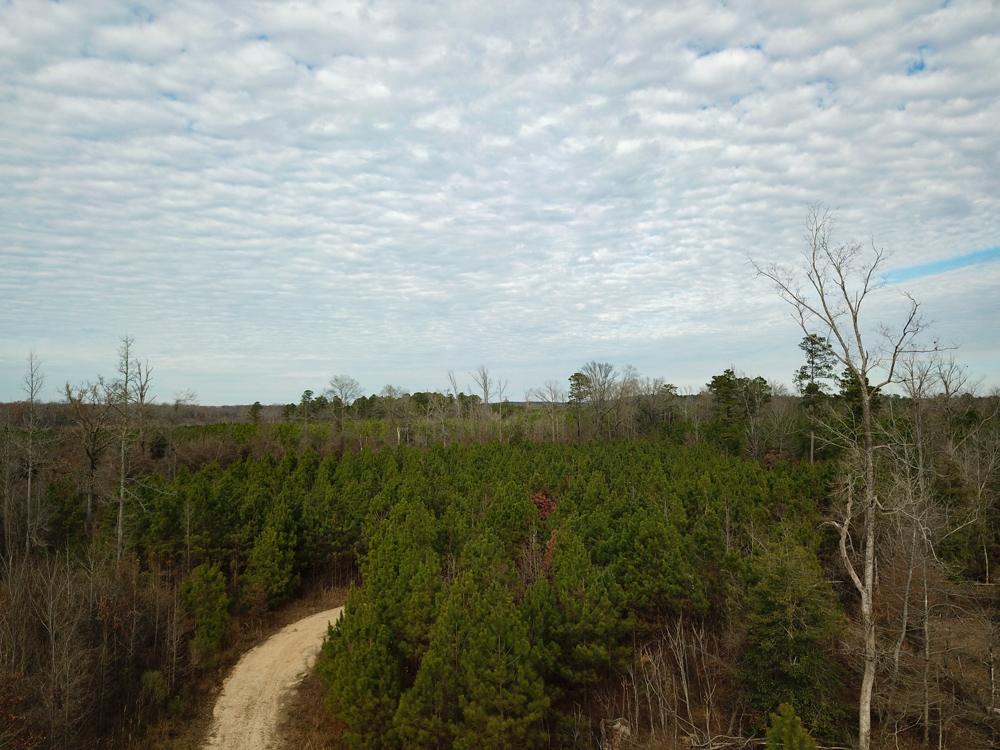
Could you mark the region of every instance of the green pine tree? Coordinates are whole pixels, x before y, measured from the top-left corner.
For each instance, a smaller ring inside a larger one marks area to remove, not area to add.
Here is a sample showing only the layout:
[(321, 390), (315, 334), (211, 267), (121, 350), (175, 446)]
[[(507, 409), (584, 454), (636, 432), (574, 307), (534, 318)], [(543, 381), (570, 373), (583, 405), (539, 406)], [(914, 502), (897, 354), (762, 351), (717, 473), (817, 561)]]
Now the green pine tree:
[(218, 564), (205, 563), (193, 569), (185, 585), (185, 602), (195, 621), (195, 635), (191, 643), (192, 656), (195, 663), (206, 668), (213, 667), (228, 635), (230, 623), (230, 615), (228, 609), (230, 600), (226, 592), (225, 579)]
[(771, 724), (766, 733), (766, 750), (817, 750), (817, 743), (802, 725), (801, 721), (789, 703), (782, 703), (779, 707), (777, 714), (771, 714)]
[(747, 692), (748, 704), (762, 717), (778, 703), (796, 702), (812, 729), (826, 735), (835, 734), (843, 716), (843, 708), (836, 699), (840, 685), (839, 668), (828, 652), (842, 625), (842, 616), (831, 586), (824, 578), (819, 562), (810, 550), (784, 541), (753, 562), (750, 573), (757, 580), (750, 587), (748, 600), (751, 610), (745, 635), (746, 649), (741, 677)]
[(389, 631), (379, 620), (378, 614), (370, 603), (362, 601), (359, 590), (352, 590), (343, 614), (335, 629), (331, 627), (316, 669), (328, 688), (327, 705), (332, 714), (342, 720), (349, 727), (343, 736), (350, 747), (365, 750), (377, 750), (395, 746), (392, 721), (401, 693), (399, 664), (394, 655), (393, 640)]
[(459, 698), (464, 722), (457, 728), (454, 745), (455, 750), (480, 750), (487, 748), (518, 750), (541, 747), (545, 736), (541, 728), (541, 720), (549, 703), (542, 678), (534, 671), (529, 658), (530, 647), (525, 626), (521, 621), (509, 591), (495, 580), (485, 592), (472, 597), (472, 625), (466, 647), (460, 655), (461, 675), (464, 688)]
[(585, 685), (595, 683), (612, 668), (619, 654), (618, 642), (625, 626), (620, 611), (624, 596), (621, 589), (607, 573), (593, 565), (581, 539), (571, 529), (562, 529), (556, 535), (552, 553), (552, 588), (559, 610), (553, 629), (554, 640), (559, 644), (561, 653), (556, 663), (561, 677), (572, 685)]

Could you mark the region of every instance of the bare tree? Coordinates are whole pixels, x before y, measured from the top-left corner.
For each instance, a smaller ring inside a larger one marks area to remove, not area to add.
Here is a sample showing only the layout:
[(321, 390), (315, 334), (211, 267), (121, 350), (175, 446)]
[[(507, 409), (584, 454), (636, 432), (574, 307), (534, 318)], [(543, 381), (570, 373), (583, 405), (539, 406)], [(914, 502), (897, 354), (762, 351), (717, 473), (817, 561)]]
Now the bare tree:
[(340, 403), (339, 416), (341, 425), (343, 425), (346, 409), (358, 398), (363, 394), (362, 386), (357, 380), (345, 374), (337, 374), (332, 377), (326, 392), (332, 401), (334, 398), (339, 399)]
[(395, 430), (397, 439), (397, 445), (401, 444), (403, 432), (408, 429), (408, 420), (412, 407), (409, 396), (402, 388), (388, 384), (379, 392), (380, 402), (380, 410), (389, 423), (390, 431)]
[(64, 388), (64, 395), (69, 406), (80, 444), (86, 459), (86, 499), (85, 514), (88, 527), (92, 524), (95, 501), (97, 476), (102, 457), (113, 439), (111, 431), (111, 408), (106, 385), (103, 378), (99, 378), (97, 383), (87, 383), (73, 388), (68, 382)]
[(169, 471), (169, 477), (172, 481), (176, 479), (177, 469), (177, 446), (174, 439), (174, 433), (181, 420), (185, 407), (196, 405), (198, 401), (197, 393), (190, 389), (175, 393), (174, 399), (165, 419), (166, 429), (166, 447)]
[(11, 405), (0, 405), (0, 488), (3, 494), (3, 521), (4, 543), (7, 561), (12, 562), (20, 535), (15, 517), (17, 501), (17, 487), (16, 476), (18, 472), (15, 465), (17, 460), (16, 435)]
[(448, 371), (449, 388), (448, 395), (454, 398), (454, 417), (458, 419), (462, 418), (462, 401), (460, 397), (460, 391), (458, 387), (456, 378), (453, 370)]
[(508, 387), (508, 381), (504, 379), (498, 378), (495, 382), (495, 393), (497, 397), (497, 401), (499, 406), (499, 436), (500, 442), (503, 442), (503, 407), (505, 399), (505, 395)]
[(118, 353), (118, 377), (109, 388), (109, 401), (116, 417), (119, 451), (119, 502), (116, 532), (116, 559), (120, 565), (124, 550), (124, 522), (131, 449), (137, 438), (142, 444), (145, 415), (150, 400), (151, 369), (148, 362), (144, 364), (133, 357), (134, 338), (127, 335), (121, 338)]
[(526, 394), (526, 401), (531, 398), (536, 398), (541, 402), (551, 428), (551, 438), (554, 442), (557, 438), (558, 418), (566, 400), (566, 391), (562, 389), (557, 381), (548, 380), (542, 388), (533, 389)]
[[(845, 506), (839, 520), (831, 522), (839, 532), (842, 561), (859, 595), (864, 654), (859, 710), (859, 749), (869, 750), (871, 741), (871, 710), (877, 658), (874, 601), (878, 519), (881, 506), (876, 481), (876, 451), (872, 414), (872, 395), (895, 380), (898, 361), (911, 347), (915, 338), (924, 327), (915, 298), (904, 293), (905, 309), (900, 324), (894, 327), (882, 323), (868, 324), (867, 313), (869, 298), (885, 286), (880, 274), (887, 255), (871, 241), (869, 248), (857, 241), (835, 243), (835, 214), (817, 205), (812, 207), (806, 224), (806, 246), (801, 267), (795, 270), (776, 264), (762, 264), (751, 258), (758, 275), (771, 281), (779, 297), (793, 306), (797, 322), (806, 335), (819, 326), (831, 344), (834, 355), (857, 383), (860, 403), (860, 426), (848, 446), (848, 480), (845, 484)], [(863, 526), (860, 573), (850, 552), (851, 525), (858, 520)]]
[(638, 407), (642, 384), (638, 370), (633, 365), (624, 365), (620, 379), (612, 385), (612, 401), (609, 411), (611, 418), (611, 432), (615, 435), (627, 435), (634, 436), (637, 426)]
[(484, 365), (480, 365), (475, 372), (470, 373), (478, 389), (482, 394), (482, 400), (478, 410), (482, 420), (476, 424), (476, 429), (479, 434), (478, 439), (484, 441), (490, 438), (492, 431), (489, 423), (492, 418), (492, 411), (490, 405), (490, 399), (496, 384), (488, 368)]
[(602, 435), (613, 401), (617, 376), (614, 366), (610, 363), (590, 361), (581, 368), (581, 373), (589, 380), (589, 398), (594, 414), (596, 428), (598, 435)]
[(32, 510), (33, 499), (33, 479), (38, 470), (41, 459), (41, 417), (39, 407), (40, 396), (46, 378), (41, 370), (41, 362), (34, 350), (29, 353), (27, 361), (28, 366), (24, 376), (22, 388), (26, 396), (26, 410), (24, 416), (24, 442), (27, 486), (25, 508), (25, 555), (29, 555), (32, 544), (33, 528)]
[(638, 402), (639, 416), (644, 430), (651, 432), (656, 431), (664, 421), (670, 421), (677, 397), (677, 388), (660, 377), (643, 377), (638, 380)]
[(787, 388), (783, 384), (771, 381), (770, 386), (772, 397), (764, 407), (761, 417), (767, 440), (779, 454), (785, 453), (789, 446), (788, 443), (795, 431), (798, 423), (797, 402), (788, 392)]
[(470, 373), (479, 390), (482, 392), (482, 403), (488, 410), (490, 403), (490, 397), (493, 392), (495, 385), (489, 370), (485, 365), (480, 365), (475, 372)]

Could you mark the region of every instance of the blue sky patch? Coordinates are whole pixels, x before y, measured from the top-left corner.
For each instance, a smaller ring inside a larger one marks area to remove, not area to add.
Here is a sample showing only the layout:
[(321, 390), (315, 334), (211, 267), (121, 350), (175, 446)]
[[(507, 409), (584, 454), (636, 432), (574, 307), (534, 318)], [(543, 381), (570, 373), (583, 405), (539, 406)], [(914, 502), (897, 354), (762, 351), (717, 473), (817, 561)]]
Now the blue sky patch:
[(942, 273), (973, 265), (983, 264), (1000, 260), (1000, 246), (979, 251), (960, 256), (890, 271), (887, 275), (888, 282), (893, 284)]
[(919, 58), (915, 61), (911, 62), (907, 69), (907, 75), (911, 76), (921, 72), (925, 69), (924, 52), (926, 48), (925, 46), (921, 46), (918, 50)]

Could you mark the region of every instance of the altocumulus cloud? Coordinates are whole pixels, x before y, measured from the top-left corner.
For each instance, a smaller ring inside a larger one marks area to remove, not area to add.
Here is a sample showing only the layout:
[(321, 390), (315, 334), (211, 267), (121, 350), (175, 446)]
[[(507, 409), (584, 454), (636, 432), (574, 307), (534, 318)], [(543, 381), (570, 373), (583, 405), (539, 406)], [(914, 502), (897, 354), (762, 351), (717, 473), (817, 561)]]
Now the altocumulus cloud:
[(991, 2), (792, 3), (346, 2), (14, 2), (0, 7), (0, 399), (15, 399), (28, 350), (38, 351), (53, 386), (112, 371), (118, 337), (128, 332), (152, 365), (160, 397), (190, 386), (208, 403), (295, 400), (304, 388), (320, 389), (334, 372), (350, 372), (372, 392), (388, 381), (413, 389), (442, 387), (451, 367), (462, 382), (482, 362), (511, 382), (511, 392), (567, 376), (589, 358), (607, 360), (695, 387), (730, 365), (786, 381), (797, 364), (799, 333), (764, 283), (753, 279), (747, 256), (793, 263), (800, 249), (807, 206), (818, 201), (837, 208), (844, 238), (856, 234), (893, 249), (889, 276), (924, 299), (939, 339), (963, 343), (957, 356), (994, 385), (1000, 381), (1000, 77), (1000, 10)]

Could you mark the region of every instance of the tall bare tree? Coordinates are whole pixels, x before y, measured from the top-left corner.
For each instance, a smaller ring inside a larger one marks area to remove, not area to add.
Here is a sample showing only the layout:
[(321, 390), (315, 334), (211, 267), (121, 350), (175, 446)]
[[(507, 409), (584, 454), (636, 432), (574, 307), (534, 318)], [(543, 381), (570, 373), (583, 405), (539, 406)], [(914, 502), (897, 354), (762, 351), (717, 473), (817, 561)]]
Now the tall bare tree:
[[(24, 416), (24, 447), (26, 471), (25, 534), (25, 555), (29, 555), (32, 544), (33, 528), (32, 507), (34, 500), (33, 479), (38, 470), (41, 459), (41, 429), (40, 398), (45, 379), (41, 369), (41, 362), (33, 349), (27, 358), (27, 368), (23, 380), (22, 389), (26, 396), (26, 408)], [(37, 526), (37, 518), (33, 521)]]
[(20, 535), (15, 517), (18, 505), (16, 476), (18, 472), (15, 464), (17, 460), (16, 433), (14, 422), (13, 410), (10, 405), (0, 405), (0, 490), (3, 494), (3, 518), (4, 550), (8, 562), (12, 561), (19, 543)]
[(551, 438), (553, 442), (557, 440), (557, 428), (560, 414), (566, 400), (566, 393), (557, 381), (547, 380), (544, 387), (531, 390), (526, 396), (526, 401), (530, 399), (538, 399), (542, 404), (551, 429)]
[(495, 383), (489, 370), (485, 365), (481, 365), (471, 374), (477, 387), (482, 393), (482, 404), (488, 410), (490, 403), (490, 397), (493, 393)]
[(389, 422), (390, 432), (395, 432), (397, 445), (401, 444), (403, 432), (408, 432), (409, 426), (409, 419), (412, 415), (413, 406), (409, 395), (403, 388), (388, 384), (379, 392), (379, 403), (381, 415)]
[(503, 442), (503, 408), (508, 386), (508, 381), (498, 377), (495, 381), (495, 391), (499, 408), (499, 436), (500, 442)]
[(346, 409), (350, 407), (353, 402), (363, 394), (362, 385), (355, 379), (345, 374), (337, 374), (331, 378), (329, 386), (326, 390), (327, 395), (330, 397), (331, 401), (335, 398), (339, 400), (340, 404), (339, 413), (339, 421), (342, 428), (346, 412)]
[(184, 412), (186, 408), (197, 404), (198, 400), (197, 393), (191, 389), (175, 393), (173, 401), (169, 409), (165, 413), (161, 423), (165, 432), (165, 451), (168, 464), (169, 477), (173, 482), (177, 474), (177, 446), (174, 438), (176, 429), (180, 424), (184, 416)]
[[(876, 478), (876, 453), (872, 409), (872, 395), (895, 380), (897, 365), (924, 327), (916, 299), (904, 293), (905, 308), (897, 325), (868, 321), (869, 299), (884, 287), (881, 272), (887, 257), (883, 249), (853, 240), (838, 244), (835, 237), (836, 217), (830, 210), (814, 204), (806, 223), (806, 248), (799, 268), (789, 268), (775, 263), (763, 264), (751, 258), (758, 275), (772, 282), (779, 297), (791, 305), (798, 323), (805, 335), (817, 330), (830, 342), (833, 355), (847, 369), (857, 385), (860, 403), (860, 424), (846, 447), (848, 458), (845, 505), (839, 519), (832, 522), (839, 532), (842, 561), (859, 596), (864, 651), (858, 725), (860, 750), (869, 750), (871, 743), (871, 708), (876, 669), (875, 571), (878, 557), (877, 532), (880, 508)], [(857, 561), (850, 551), (853, 523), (862, 524), (861, 559)]]
[(613, 365), (605, 362), (590, 361), (581, 368), (581, 372), (589, 381), (588, 395), (594, 415), (596, 431), (599, 435), (603, 435), (604, 427), (607, 422), (610, 411), (613, 405), (613, 401), (617, 379), (617, 374)]
[(118, 377), (109, 387), (109, 399), (116, 418), (119, 452), (119, 497), (116, 533), (116, 559), (120, 565), (124, 550), (124, 524), (131, 449), (137, 439), (142, 445), (146, 411), (150, 402), (151, 369), (148, 363), (143, 363), (133, 357), (134, 337), (126, 335), (120, 339), (118, 369)]
[(68, 382), (64, 388), (64, 395), (70, 407), (71, 418), (75, 424), (80, 446), (86, 458), (86, 496), (85, 515), (88, 527), (92, 525), (95, 502), (97, 476), (102, 457), (111, 444), (113, 437), (111, 430), (111, 406), (107, 386), (102, 377), (95, 383), (85, 383), (74, 388)]

